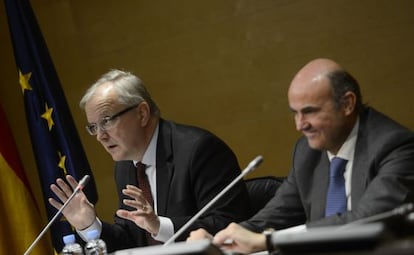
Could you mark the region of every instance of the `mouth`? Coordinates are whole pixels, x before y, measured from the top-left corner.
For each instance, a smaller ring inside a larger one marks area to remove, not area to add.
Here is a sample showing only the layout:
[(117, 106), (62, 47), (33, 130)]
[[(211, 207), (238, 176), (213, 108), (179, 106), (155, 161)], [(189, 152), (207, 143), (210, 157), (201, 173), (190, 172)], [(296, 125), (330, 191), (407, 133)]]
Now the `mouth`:
[(106, 146), (107, 151), (112, 151), (118, 146), (116, 145), (110, 145)]
[(314, 137), (318, 134), (316, 132), (308, 131), (307, 132), (303, 132), (304, 135), (309, 139), (315, 138)]

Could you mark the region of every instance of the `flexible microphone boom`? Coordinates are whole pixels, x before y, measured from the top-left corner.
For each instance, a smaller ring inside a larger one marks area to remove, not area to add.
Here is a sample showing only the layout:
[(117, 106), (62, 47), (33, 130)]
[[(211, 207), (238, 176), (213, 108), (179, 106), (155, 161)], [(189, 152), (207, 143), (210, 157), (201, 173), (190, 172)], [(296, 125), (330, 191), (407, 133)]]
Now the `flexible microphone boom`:
[(353, 227), (357, 225), (382, 221), (395, 217), (402, 217), (406, 216), (414, 211), (414, 203), (407, 203), (388, 211), (371, 216), (367, 217), (357, 220), (354, 221), (341, 226), (341, 228), (344, 228)]
[(164, 243), (164, 246), (169, 244), (172, 242), (188, 228), (196, 220), (206, 211), (218, 200), (230, 189), (241, 179), (246, 175), (255, 169), (262, 163), (263, 159), (264, 158), (260, 155), (255, 158), (255, 159), (251, 161), (245, 169), (229, 184), (219, 193), (207, 204), (195, 215), (184, 225), (169, 239)]
[(64, 209), (78, 192), (79, 191), (83, 189), (89, 181), (90, 180), (90, 176), (89, 175), (85, 175), (79, 182), (77, 186), (71, 195), (62, 206), (56, 213), (54, 216), (44, 228), (33, 242), (29, 247), (24, 254), (24, 255), (28, 255), (41, 238), (44, 234), (50, 227)]

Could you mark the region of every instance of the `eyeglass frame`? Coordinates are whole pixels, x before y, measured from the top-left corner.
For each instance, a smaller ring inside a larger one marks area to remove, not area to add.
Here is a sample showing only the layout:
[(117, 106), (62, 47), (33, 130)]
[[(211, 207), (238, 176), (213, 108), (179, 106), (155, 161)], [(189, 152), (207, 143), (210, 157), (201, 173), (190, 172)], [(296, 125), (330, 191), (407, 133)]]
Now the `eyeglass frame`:
[[(98, 135), (97, 134), (99, 129), (103, 131), (107, 131), (111, 129), (113, 127), (106, 128), (103, 126), (130, 111), (140, 105), (140, 103), (133, 105), (122, 110), (110, 116), (106, 116), (101, 119), (98, 123), (88, 123), (85, 127), (88, 133), (92, 136)], [(95, 132), (94, 132), (90, 130), (94, 127), (96, 127), (96, 128)]]

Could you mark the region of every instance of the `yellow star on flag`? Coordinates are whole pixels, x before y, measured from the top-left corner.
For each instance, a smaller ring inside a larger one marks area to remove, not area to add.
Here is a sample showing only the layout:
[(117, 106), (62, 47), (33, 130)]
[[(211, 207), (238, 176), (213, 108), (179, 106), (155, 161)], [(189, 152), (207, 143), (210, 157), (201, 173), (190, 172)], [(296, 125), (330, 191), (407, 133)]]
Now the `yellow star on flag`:
[(54, 124), (54, 122), (52, 118), (52, 116), (53, 108), (49, 108), (46, 102), (45, 106), (45, 110), (47, 110), (40, 116), (45, 119), (46, 119), (48, 123), (49, 131), (51, 130)]
[(30, 79), (32, 74), (31, 72), (24, 74), (23, 75), (20, 69), (19, 72), (19, 83), (22, 89), (23, 95), (26, 89), (27, 90), (32, 90), (32, 88), (30, 84), (29, 83), (29, 79)]
[(67, 171), (65, 166), (66, 156), (61, 154), (60, 150), (59, 152), (58, 150), (59, 160), (60, 158), (58, 165), (59, 168), (63, 169), (65, 175), (67, 175)]

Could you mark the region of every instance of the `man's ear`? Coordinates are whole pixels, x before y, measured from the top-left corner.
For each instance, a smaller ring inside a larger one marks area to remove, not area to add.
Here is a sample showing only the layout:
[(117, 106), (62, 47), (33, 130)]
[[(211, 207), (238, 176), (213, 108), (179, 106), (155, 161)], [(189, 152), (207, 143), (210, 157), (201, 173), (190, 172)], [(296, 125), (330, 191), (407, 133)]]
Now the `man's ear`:
[(148, 123), (150, 118), (151, 112), (150, 114), (150, 109), (149, 105), (145, 100), (138, 105), (138, 116), (141, 122), (142, 127), (143, 126), (146, 126)]
[(347, 91), (343, 97), (342, 99), (342, 103), (343, 109), (346, 115), (352, 114), (354, 112), (356, 104), (356, 97), (355, 93), (351, 92), (352, 91)]

